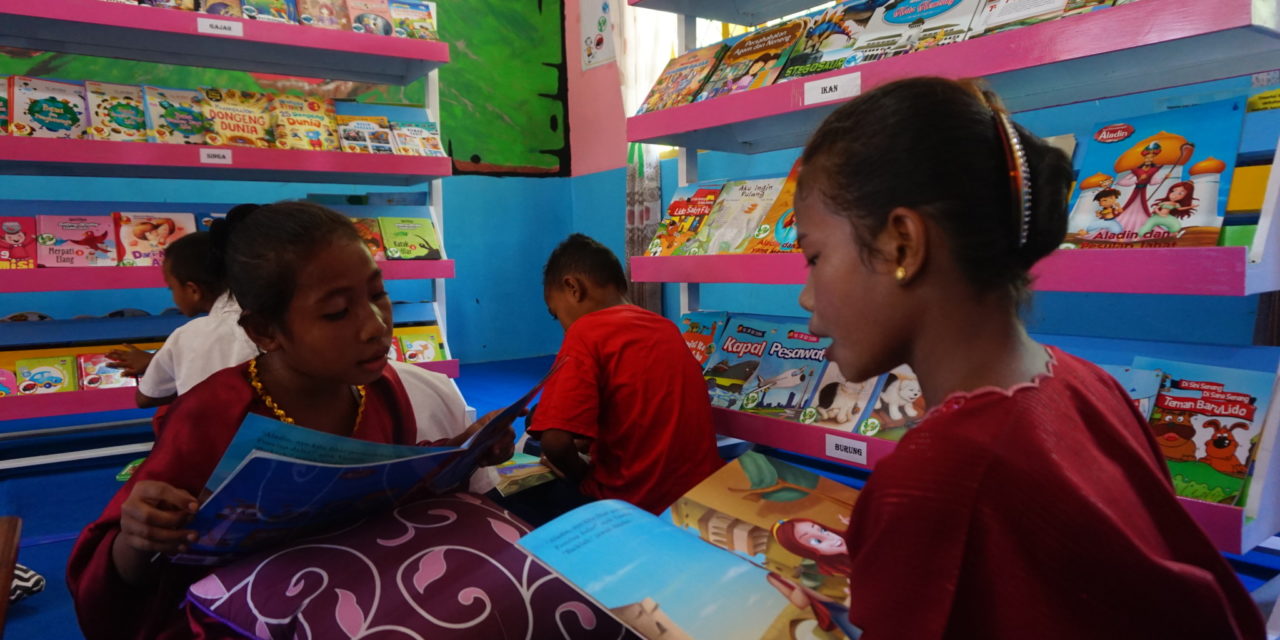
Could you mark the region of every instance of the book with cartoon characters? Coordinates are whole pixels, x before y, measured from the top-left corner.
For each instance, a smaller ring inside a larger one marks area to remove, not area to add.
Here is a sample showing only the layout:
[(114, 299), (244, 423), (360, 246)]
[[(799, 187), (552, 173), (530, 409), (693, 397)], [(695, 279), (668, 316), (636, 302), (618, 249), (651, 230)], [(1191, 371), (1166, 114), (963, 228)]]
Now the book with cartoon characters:
[(218, 146), (234, 146), (268, 148), (273, 147), (274, 137), (270, 108), (275, 96), (266, 92), (204, 87), (199, 90), (202, 96), (201, 106), (209, 129), (204, 137), (207, 144)]
[(647, 249), (647, 254), (651, 256), (666, 256), (675, 255), (679, 248), (698, 233), (710, 214), (724, 186), (723, 181), (688, 185), (676, 189), (667, 210), (667, 216), (659, 223), (657, 232)]
[(419, 0), (391, 0), (388, 4), (389, 14), (392, 20), (393, 35), (415, 39), (438, 40), (436, 4), (432, 2)]
[(9, 101), (8, 80), (8, 76), (0, 76), (0, 135), (8, 135), (9, 131)]
[(855, 55), (859, 56), (863, 63), (910, 53), (964, 40), (969, 37), (971, 23), (983, 0), (900, 0), (878, 8), (859, 37), (855, 49)]
[(36, 217), (8, 217), (0, 216), (0, 270), (36, 268), (37, 262), (37, 246)]
[(10, 119), (9, 132), (16, 136), (79, 139), (84, 137), (88, 127), (88, 109), (83, 85), (21, 76), (8, 77), (8, 87)]
[(400, 155), (406, 155), (430, 157), (448, 157), (441, 140), (438, 124), (434, 122), (390, 122), (395, 152)]
[(728, 321), (729, 315), (725, 312), (703, 311), (692, 311), (682, 315), (677, 323), (691, 353), (700, 367), (705, 367), (709, 359), (714, 356), (722, 333)]
[(383, 241), (386, 248), (386, 258), (392, 260), (411, 260), (415, 259), (438, 260), (443, 257), (442, 246), (433, 222), (430, 218), (383, 217), (378, 219)]
[(1133, 117), (1115, 119), (1094, 125), (1092, 137), (1086, 141), (1064, 244), (1065, 248), (1116, 248), (1207, 246), (1217, 245), (1239, 145), (1244, 113), (1243, 97)]
[(17, 394), (17, 378), (13, 371), (4, 368), (0, 368), (0, 398)]
[(707, 216), (695, 235), (676, 248), (674, 255), (705, 255), (731, 253), (740, 251), (757, 230), (762, 220), (777, 198), (785, 182), (785, 177), (728, 181), (716, 200), (711, 212)]
[(351, 30), (350, 22), (347, 12), (347, 8), (343, 0), (297, 0), (298, 21), (302, 24), (317, 27), (330, 29)]
[(85, 88), (87, 93), (90, 116), (88, 134), (92, 139), (138, 142), (145, 142), (147, 138), (147, 126), (145, 110), (145, 100), (142, 88), (137, 86), (85, 81)]
[(284, 149), (316, 150), (321, 151), (335, 150), (339, 148), (334, 104), (331, 99), (325, 98), (278, 95), (272, 100), (269, 109), (273, 127), (275, 146)]
[(666, 67), (657, 79), (636, 115), (690, 103), (703, 87), (728, 47), (722, 43), (716, 43), (687, 52), (670, 60)]
[(448, 350), (438, 325), (429, 325), (420, 327), (415, 327), (411, 333), (405, 333), (397, 336), (403, 361), (411, 363), (444, 361), (449, 359)]
[(112, 217), (118, 242), (116, 256), (119, 266), (130, 267), (153, 267), (162, 266), (165, 248), (175, 240), (196, 230), (195, 215), (188, 213), (113, 212)]
[(51, 357), (21, 359), (16, 362), (16, 379), (18, 393), (25, 395), (77, 391), (76, 369), (73, 356), (55, 356)]
[(369, 249), (371, 254), (375, 260), (384, 260), (386, 257), (385, 245), (383, 239), (379, 221), (377, 218), (355, 218), (353, 222), (360, 237)]
[(290, 24), (297, 23), (297, 9), (295, 0), (241, 0), (241, 9), (243, 17), (248, 19)]
[(831, 343), (830, 338), (820, 338), (808, 333), (807, 321), (800, 319), (780, 319), (777, 333), (770, 336), (760, 366), (744, 388), (737, 408), (752, 413), (797, 421), (817, 384), (826, 360), (826, 352)]
[(101, 389), (137, 386), (137, 381), (135, 377), (125, 375), (121, 369), (110, 366), (110, 360), (105, 353), (81, 354), (75, 356), (78, 374), (79, 389)]
[(862, 58), (855, 48), (857, 41), (873, 14), (875, 2), (864, 0), (848, 0), (806, 16), (808, 21), (803, 37), (796, 46), (778, 80), (778, 83), (841, 69), (857, 64)]
[(720, 335), (714, 354), (708, 360), (703, 372), (708, 388), (711, 404), (716, 407), (733, 408), (738, 406), (741, 395), (754, 378), (761, 365), (770, 341), (780, 333), (780, 326), (774, 321), (747, 315), (732, 315)]
[(1149, 419), (1163, 380), (1163, 375), (1159, 370), (1143, 369), (1126, 366), (1100, 364), (1099, 366), (1121, 384), (1133, 402), (1134, 406), (1145, 419)]
[(336, 115), (341, 150), (346, 152), (384, 154), (395, 154), (395, 146), (389, 120), (381, 116), (362, 116)]
[(207, 14), (231, 17), (244, 17), (241, 5), (240, 0), (200, 0), (199, 5), (199, 11)]
[(871, 411), (858, 427), (859, 434), (897, 441), (909, 430), (917, 425), (924, 417), (927, 407), (918, 378), (909, 365), (903, 364), (891, 370), (883, 376), (883, 380), (871, 404)]
[(59, 216), (41, 215), (36, 218), (37, 235), (36, 240), (37, 264), (42, 267), (54, 267), (117, 266), (117, 236), (111, 216)]
[(740, 246), (741, 252), (759, 254), (796, 252), (800, 250), (798, 243), (794, 217), (794, 201), (800, 165), (797, 159), (773, 203), (753, 233)]
[(378, 35), (392, 35), (393, 29), (388, 0), (346, 0), (346, 6), (349, 17), (351, 30), (358, 33), (368, 33)]
[(881, 376), (861, 381), (848, 381), (835, 363), (826, 360), (821, 368), (818, 380), (800, 413), (798, 422), (841, 431), (884, 438), (879, 428), (872, 433), (864, 433), (862, 428), (886, 376)]
[(192, 90), (172, 89), (151, 86), (143, 86), (145, 101), (145, 114), (149, 141), (174, 144), (205, 144), (205, 137), (209, 129), (209, 124), (204, 115), (203, 98), (200, 92)]
[(733, 43), (725, 53), (694, 100), (701, 101), (773, 84), (785, 66), (797, 44), (803, 36), (808, 23), (807, 19), (799, 18), (750, 33)]
[(1163, 373), (1163, 381), (1149, 420), (1152, 433), (1167, 463), (1177, 495), (1216, 503), (1246, 506), (1242, 499), (1256, 470), (1249, 467), (1264, 438), (1264, 426), (1276, 381), (1273, 373), (1246, 370), (1142, 357), (1133, 360), (1134, 368), (1158, 370)]

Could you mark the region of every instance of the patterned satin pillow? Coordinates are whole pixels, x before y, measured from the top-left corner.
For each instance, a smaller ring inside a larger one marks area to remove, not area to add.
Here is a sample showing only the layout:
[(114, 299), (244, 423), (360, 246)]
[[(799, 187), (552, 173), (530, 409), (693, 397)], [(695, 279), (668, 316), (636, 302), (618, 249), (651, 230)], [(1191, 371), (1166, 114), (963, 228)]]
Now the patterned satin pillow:
[(229, 629), (255, 638), (429, 638), (433, 640), (526, 638), (617, 639), (641, 638), (601, 607), (514, 544), (530, 528), (490, 501), (471, 494), (461, 493), (415, 502), (334, 533), (303, 540), (290, 547), (256, 555), (218, 569), (189, 588), (186, 605), (193, 629), (215, 635)]

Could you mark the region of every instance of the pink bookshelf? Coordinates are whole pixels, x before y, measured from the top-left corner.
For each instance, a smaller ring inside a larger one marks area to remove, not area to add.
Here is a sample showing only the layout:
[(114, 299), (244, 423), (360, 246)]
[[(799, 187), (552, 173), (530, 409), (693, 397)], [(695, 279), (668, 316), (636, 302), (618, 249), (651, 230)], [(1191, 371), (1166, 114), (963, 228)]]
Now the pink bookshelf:
[(0, 45), (32, 49), (193, 66), (255, 71), (288, 75), (400, 85), (410, 84), (450, 58), (446, 43), (246, 20), (191, 12), (89, 0), (0, 0)]
[[(160, 267), (69, 267), (65, 268), (44, 268), (0, 271), (0, 293), (23, 293), (53, 291), (69, 291), (156, 288), (165, 287)], [(404, 260), (379, 262), (386, 280), (453, 278), (455, 274), (455, 263), (451, 260)]]
[(310, 151), (87, 140), (49, 139), (0, 135), (0, 173), (14, 175), (40, 175), (233, 180), (386, 185), (406, 186), (424, 183), (433, 178), (452, 175), (451, 159), (392, 155), (347, 153), (335, 151)]
[[(718, 434), (753, 442), (768, 447), (797, 453), (811, 457), (870, 470), (894, 451), (896, 442), (731, 410), (715, 407), (713, 416)], [(1181, 503), (1206, 532), (1217, 548), (1230, 553), (1240, 553), (1270, 536), (1245, 521), (1242, 508), (1205, 502), (1186, 498), (1179, 498)], [(853, 458), (859, 458), (865, 462), (858, 462)]]
[(758, 25), (773, 19), (811, 9), (816, 3), (812, 0), (628, 0), (628, 4), (635, 7), (676, 13), (741, 25)]
[(135, 398), (136, 387), (112, 388), (29, 395), (18, 395), (0, 398), (0, 415), (5, 420), (15, 420), (133, 409), (137, 409)]
[(415, 366), (431, 371), (441, 373), (451, 378), (455, 378), (459, 377), (460, 367), (460, 361), (455, 359), (450, 360), (416, 363)]
[[(1275, 267), (1270, 261), (1252, 265), (1246, 260), (1246, 247), (1209, 247), (1204, 248), (1151, 249), (1067, 250), (1057, 251), (1036, 265), (1034, 287), (1038, 291), (1057, 291), (1189, 295), (1239, 296), (1273, 290), (1279, 286)], [(806, 276), (806, 266), (800, 254), (631, 257), (632, 277), (638, 282), (804, 284)]]
[[(839, 71), (628, 118), (628, 141), (743, 153), (754, 153), (801, 146), (825, 116), (850, 97), (894, 80), (912, 76), (985, 77), (1013, 111), (1028, 110), (1260, 72), (1280, 67), (1276, 54), (1280, 13), (1254, 9), (1254, 0), (1216, 0), (1210, 12), (1202, 0), (1159, 0), (1157, 9), (1151, 0), (1133, 3), (883, 60), (866, 63)], [(810, 98), (826, 99), (817, 89), (840, 80), (849, 83), (832, 101), (806, 102), (806, 87), (813, 87)], [(640, 7), (660, 4), (641, 1)]]

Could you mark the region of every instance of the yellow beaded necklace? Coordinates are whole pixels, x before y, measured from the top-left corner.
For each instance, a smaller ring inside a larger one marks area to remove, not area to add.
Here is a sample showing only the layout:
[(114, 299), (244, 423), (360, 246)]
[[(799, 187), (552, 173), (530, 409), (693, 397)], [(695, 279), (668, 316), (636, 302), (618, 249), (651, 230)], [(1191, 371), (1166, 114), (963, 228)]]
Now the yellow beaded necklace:
[[(279, 421), (289, 424), (297, 424), (284, 411), (267, 392), (259, 376), (256, 357), (249, 362), (248, 370), (250, 377), (250, 383), (259, 396)], [(365, 386), (361, 385), (356, 387), (358, 398), (358, 409), (352, 431), (353, 436), (360, 426), (366, 403), (366, 391)]]

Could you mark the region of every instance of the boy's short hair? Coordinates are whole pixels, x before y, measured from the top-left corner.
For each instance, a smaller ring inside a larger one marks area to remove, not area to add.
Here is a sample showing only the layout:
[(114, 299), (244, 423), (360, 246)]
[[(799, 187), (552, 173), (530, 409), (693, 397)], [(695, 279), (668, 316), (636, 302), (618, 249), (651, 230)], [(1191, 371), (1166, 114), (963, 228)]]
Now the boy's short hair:
[(226, 288), (225, 283), (217, 276), (211, 266), (211, 245), (209, 232), (200, 231), (182, 236), (166, 247), (164, 261), (173, 277), (181, 283), (194, 282), (204, 292), (212, 296), (222, 295)]
[(551, 254), (544, 268), (544, 289), (557, 285), (565, 277), (571, 275), (579, 275), (588, 279), (594, 284), (614, 287), (625, 293), (628, 288), (626, 277), (620, 261), (611, 250), (592, 238), (583, 234), (575, 233), (562, 242)]
[(1111, 197), (1118, 198), (1120, 195), (1120, 191), (1113, 188), (1109, 188), (1100, 191), (1094, 196), (1093, 200), (1097, 202), (1106, 197)]

